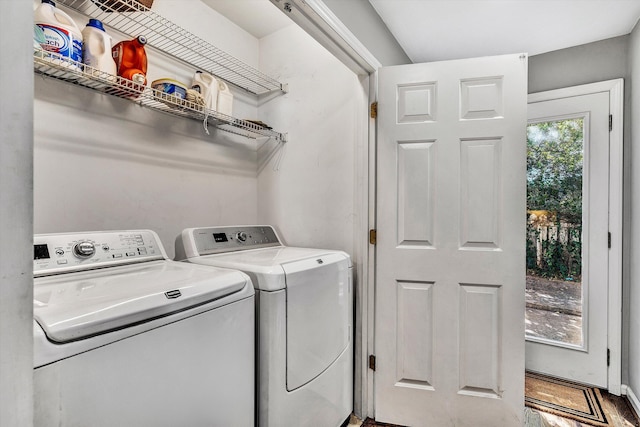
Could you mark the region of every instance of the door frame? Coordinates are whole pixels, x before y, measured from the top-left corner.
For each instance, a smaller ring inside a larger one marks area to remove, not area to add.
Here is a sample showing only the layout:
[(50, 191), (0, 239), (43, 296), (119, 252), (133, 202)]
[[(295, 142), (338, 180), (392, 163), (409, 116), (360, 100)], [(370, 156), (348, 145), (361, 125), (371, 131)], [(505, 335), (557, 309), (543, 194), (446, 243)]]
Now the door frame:
[(609, 162), (609, 231), (611, 235), (611, 245), (609, 249), (608, 270), (607, 344), (610, 354), (610, 363), (608, 367), (608, 391), (613, 394), (621, 395), (622, 335), (622, 266), (623, 210), (622, 202), (623, 190), (623, 130), (624, 80), (621, 78), (612, 80), (529, 94), (528, 103), (538, 102), (602, 92), (608, 92), (610, 105)]

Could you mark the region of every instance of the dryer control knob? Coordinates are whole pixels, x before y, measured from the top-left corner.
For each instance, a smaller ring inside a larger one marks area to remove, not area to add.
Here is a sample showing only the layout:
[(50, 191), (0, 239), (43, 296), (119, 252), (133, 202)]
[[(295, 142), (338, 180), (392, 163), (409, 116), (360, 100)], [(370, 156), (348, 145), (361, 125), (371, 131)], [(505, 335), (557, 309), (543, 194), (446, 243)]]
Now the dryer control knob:
[(89, 258), (95, 254), (95, 247), (94, 243), (87, 241), (83, 241), (76, 244), (73, 249), (73, 252), (76, 257), (83, 258)]
[(237, 240), (242, 241), (240, 242), (244, 242), (247, 240), (247, 236), (246, 232), (240, 231), (242, 232), (238, 232), (236, 235)]

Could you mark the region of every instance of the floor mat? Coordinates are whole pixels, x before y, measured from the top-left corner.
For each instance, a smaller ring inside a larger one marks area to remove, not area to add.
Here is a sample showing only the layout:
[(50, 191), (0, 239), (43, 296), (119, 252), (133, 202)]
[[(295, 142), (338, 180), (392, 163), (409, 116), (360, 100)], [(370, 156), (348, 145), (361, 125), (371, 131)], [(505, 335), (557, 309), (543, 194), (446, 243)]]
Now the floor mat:
[(538, 374), (527, 372), (525, 378), (525, 405), (538, 410), (578, 421), (584, 424), (600, 427), (607, 427), (612, 425), (607, 418), (603, 409), (603, 400), (599, 389), (592, 387)]

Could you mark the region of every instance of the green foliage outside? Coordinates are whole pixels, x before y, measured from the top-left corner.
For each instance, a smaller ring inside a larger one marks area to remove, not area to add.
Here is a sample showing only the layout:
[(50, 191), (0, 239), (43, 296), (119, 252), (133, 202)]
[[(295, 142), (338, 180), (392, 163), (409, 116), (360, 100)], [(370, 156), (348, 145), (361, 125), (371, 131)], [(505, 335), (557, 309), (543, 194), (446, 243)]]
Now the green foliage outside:
[[(527, 129), (527, 210), (548, 211), (546, 223), (527, 221), (527, 266), (529, 273), (544, 277), (579, 281), (581, 277), (582, 227), (582, 186), (583, 164), (583, 119), (569, 119), (559, 121), (530, 124)], [(540, 249), (537, 243), (540, 240)]]

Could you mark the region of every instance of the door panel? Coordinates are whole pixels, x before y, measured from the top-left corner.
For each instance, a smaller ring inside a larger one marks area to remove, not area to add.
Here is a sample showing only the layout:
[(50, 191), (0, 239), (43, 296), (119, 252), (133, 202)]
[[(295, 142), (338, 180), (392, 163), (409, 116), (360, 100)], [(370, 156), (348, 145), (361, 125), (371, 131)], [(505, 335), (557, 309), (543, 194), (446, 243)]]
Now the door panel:
[(400, 141), (397, 146), (398, 170), (398, 245), (432, 246), (433, 238), (433, 191), (434, 181), (433, 177), (434, 165), (433, 161), (435, 148), (433, 142), (410, 142)]
[(461, 182), (460, 201), (461, 205), (460, 214), (460, 235), (461, 248), (499, 248), (499, 241), (501, 208), (499, 193), (501, 189), (500, 139), (461, 140), (461, 165), (460, 178)]
[(375, 340), (376, 365), (375, 384), (375, 416), (378, 421), (414, 426), (522, 426), (524, 390), (524, 267), (526, 123), (526, 55), (505, 56), (382, 68), (380, 72), (377, 195), (376, 297)]
[(398, 341), (396, 352), (398, 385), (403, 386), (427, 389), (433, 389), (432, 366), (433, 340), (433, 283), (425, 282), (399, 282), (397, 284), (398, 306)]

